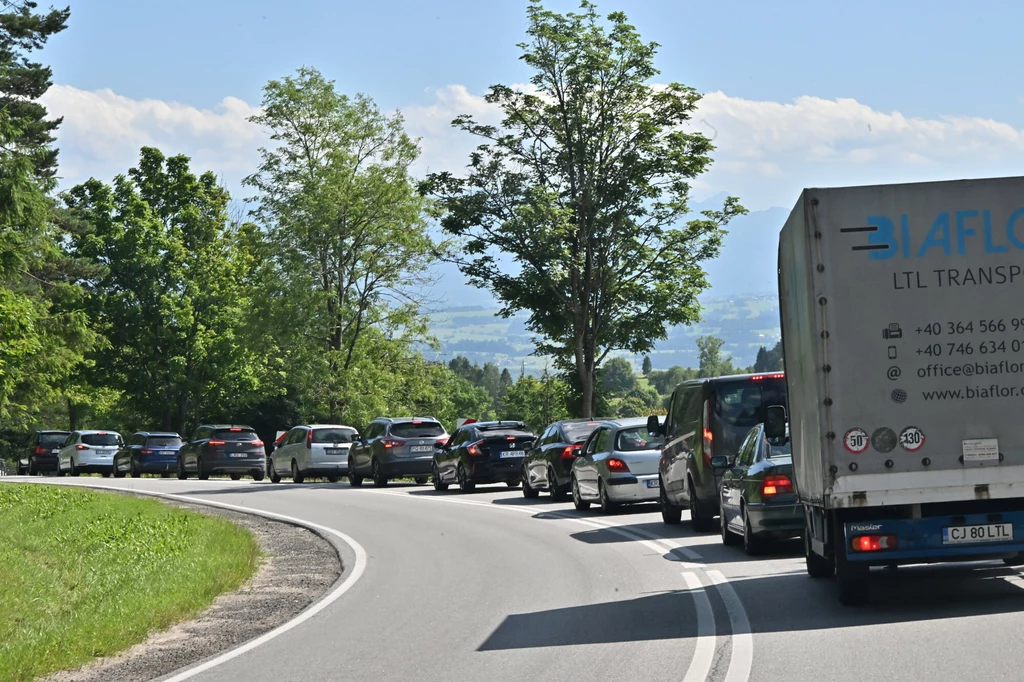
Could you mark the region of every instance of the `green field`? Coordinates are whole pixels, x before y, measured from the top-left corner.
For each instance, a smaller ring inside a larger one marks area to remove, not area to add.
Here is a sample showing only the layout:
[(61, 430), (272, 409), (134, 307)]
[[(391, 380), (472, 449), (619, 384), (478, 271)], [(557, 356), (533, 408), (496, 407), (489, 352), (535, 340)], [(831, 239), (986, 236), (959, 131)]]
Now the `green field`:
[(237, 588), (253, 575), (260, 561), (259, 549), (250, 532), (225, 520), (171, 507), (156, 501), (62, 486), (4, 484), (0, 488), (0, 680), (30, 680), (54, 671), (78, 667), (96, 657), (110, 655), (146, 639), (148, 633), (168, 627), (201, 611), (219, 594)]

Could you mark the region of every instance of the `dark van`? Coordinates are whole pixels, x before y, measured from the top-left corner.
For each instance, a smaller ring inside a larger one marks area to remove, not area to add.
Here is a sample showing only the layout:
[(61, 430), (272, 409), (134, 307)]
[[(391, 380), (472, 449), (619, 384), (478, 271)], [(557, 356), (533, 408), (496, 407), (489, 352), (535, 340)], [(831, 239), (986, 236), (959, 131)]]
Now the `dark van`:
[[(689, 507), (692, 526), (695, 531), (706, 532), (711, 530), (714, 517), (720, 514), (719, 486), (724, 469), (715, 470), (711, 465), (711, 457), (724, 455), (732, 465), (744, 438), (754, 426), (765, 421), (767, 407), (771, 405), (788, 405), (785, 377), (783, 372), (768, 373), (726, 376), (688, 381), (678, 386), (673, 393), (664, 426), (665, 444), (659, 467), (662, 517), (666, 524), (680, 523), (682, 509)], [(651, 417), (649, 428), (653, 427), (656, 417)]]

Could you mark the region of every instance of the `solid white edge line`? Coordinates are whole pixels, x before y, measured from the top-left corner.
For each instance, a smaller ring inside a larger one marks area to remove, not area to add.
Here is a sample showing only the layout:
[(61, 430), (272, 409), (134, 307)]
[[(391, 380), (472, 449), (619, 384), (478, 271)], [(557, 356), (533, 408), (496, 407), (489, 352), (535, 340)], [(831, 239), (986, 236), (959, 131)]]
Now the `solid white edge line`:
[(683, 682), (703, 682), (707, 680), (713, 663), (716, 646), (715, 621), (713, 610), (702, 581), (696, 573), (685, 570), (682, 575), (693, 598), (696, 613), (697, 631), (695, 650)]
[(716, 570), (708, 570), (707, 574), (720, 593), (724, 602), (730, 618), (732, 630), (732, 648), (728, 672), (725, 678), (725, 682), (748, 682), (751, 673), (753, 656), (753, 640), (749, 620), (741, 601), (734, 589), (722, 573)]
[[(291, 620), (266, 633), (235, 648), (217, 655), (213, 658), (169, 677), (159, 678), (160, 682), (181, 682), (229, 661), (285, 633), (307, 621), (326, 608), (346, 593), (361, 577), (367, 565), (367, 554), (360, 544), (348, 535), (334, 529), (298, 518), (263, 510), (204, 499), (186, 495), (115, 486), (68, 482), (57, 484), (103, 490), (110, 490), (143, 494), (155, 497), (163, 497), (242, 512), (288, 522), (335, 536), (347, 545), (356, 556), (355, 564), (345, 579), (330, 592)], [(29, 481), (40, 484), (48, 484), (42, 481)]]

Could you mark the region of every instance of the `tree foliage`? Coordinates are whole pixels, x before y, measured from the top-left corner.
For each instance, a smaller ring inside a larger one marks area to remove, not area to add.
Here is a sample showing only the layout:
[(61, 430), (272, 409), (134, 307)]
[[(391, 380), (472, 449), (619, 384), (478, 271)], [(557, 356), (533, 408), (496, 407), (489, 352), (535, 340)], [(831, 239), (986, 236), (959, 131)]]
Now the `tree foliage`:
[(525, 375), (520, 377), (513, 386), (508, 388), (503, 399), (499, 415), (501, 419), (514, 420), (522, 420), (539, 433), (552, 422), (568, 418), (567, 400), (569, 393), (569, 387), (558, 378), (550, 375), (546, 369), (540, 378)]
[(520, 90), (504, 85), (493, 85), (485, 98), (504, 112), (500, 129), (461, 115), (452, 124), (482, 141), (470, 158), (468, 176), (433, 173), (423, 187), (439, 199), (444, 231), (464, 241), (464, 255), (456, 260), (462, 272), (476, 285), (490, 289), (503, 304), (502, 315), (528, 310), (528, 327), (541, 338), (537, 350), (567, 359), (579, 378), (582, 414), (592, 415), (597, 369), (613, 349), (644, 353), (666, 335), (666, 327), (698, 320), (697, 294), (709, 285), (701, 264), (718, 253), (725, 223), (745, 210), (731, 196), (721, 208), (687, 220), (690, 181), (709, 168), (713, 146), (705, 136), (683, 130), (701, 98), (695, 90), (675, 82), (662, 87), (654, 86), (656, 43), (645, 43), (620, 11), (608, 14), (606, 27), (592, 2), (583, 0), (580, 13), (558, 14), (531, 0), (528, 9), (528, 41), (520, 45), (523, 60), (532, 71), (531, 88)]
[(780, 371), (784, 369), (784, 357), (781, 339), (772, 349), (766, 349), (763, 345), (759, 348), (752, 371), (759, 372)]

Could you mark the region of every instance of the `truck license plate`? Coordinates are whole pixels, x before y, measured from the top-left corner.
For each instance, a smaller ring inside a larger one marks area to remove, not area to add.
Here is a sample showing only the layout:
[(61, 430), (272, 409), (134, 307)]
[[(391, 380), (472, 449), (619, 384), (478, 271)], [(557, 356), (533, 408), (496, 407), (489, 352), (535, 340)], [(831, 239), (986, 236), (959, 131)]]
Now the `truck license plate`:
[(1010, 541), (1014, 539), (1012, 523), (993, 524), (947, 527), (943, 529), (943, 544), (968, 544)]

